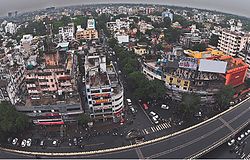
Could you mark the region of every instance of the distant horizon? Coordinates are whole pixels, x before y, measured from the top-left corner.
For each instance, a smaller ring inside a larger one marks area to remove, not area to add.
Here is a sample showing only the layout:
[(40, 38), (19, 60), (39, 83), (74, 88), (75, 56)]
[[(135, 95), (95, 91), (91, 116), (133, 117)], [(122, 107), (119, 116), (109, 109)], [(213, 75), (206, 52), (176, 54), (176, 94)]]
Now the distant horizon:
[(129, 0), (125, 2), (121, 2), (120, 0), (109, 0), (111, 1), (103, 0), (69, 0), (60, 0), (60, 2), (56, 0), (31, 1), (29, 0), (11, 0), (7, 1), (3, 0), (0, 0), (1, 4), (0, 9), (0, 16), (6, 17), (8, 12), (13, 12), (18, 11), (18, 13), (32, 12), (50, 7), (56, 7), (56, 8), (72, 6), (80, 5), (111, 4), (137, 4), (158, 5), (162, 5), (178, 7), (186, 7), (191, 8), (204, 9), (214, 11), (241, 16), (248, 18), (250, 18), (250, 14), (249, 10), (250, 2), (246, 2), (246, 0), (239, 0), (236, 2), (233, 0), (217, 0), (215, 4), (211, 3), (211, 0), (156, 0), (152, 1), (146, 0), (132, 0), (134, 1)]

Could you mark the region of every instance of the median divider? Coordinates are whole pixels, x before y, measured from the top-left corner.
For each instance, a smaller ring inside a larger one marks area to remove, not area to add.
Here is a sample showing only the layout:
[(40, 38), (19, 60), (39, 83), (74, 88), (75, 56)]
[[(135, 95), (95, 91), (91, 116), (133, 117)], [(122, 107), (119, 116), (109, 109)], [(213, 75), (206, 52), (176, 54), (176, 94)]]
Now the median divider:
[[(215, 116), (200, 123), (177, 132), (164, 136), (151, 140), (143, 142), (142, 143), (129, 145), (115, 148), (105, 149), (93, 151), (79, 152), (39, 152), (25, 151), (13, 149), (11, 149), (0, 147), (0, 150), (8, 152), (16, 153), (21, 154), (31, 155), (36, 156), (85, 156), (83, 155), (88, 156), (96, 154), (102, 154), (109, 153), (126, 150), (130, 150), (135, 148), (137, 147), (141, 147), (145, 145), (149, 145), (155, 143), (160, 142), (174, 136), (176, 136), (185, 132), (191, 131), (193, 129), (203, 125), (204, 124), (210, 122), (223, 115), (235, 109), (242, 104), (246, 102), (250, 99), (250, 97), (248, 97), (248, 98), (239, 103), (225, 111)], [(195, 157), (199, 157), (197, 156), (192, 156)]]

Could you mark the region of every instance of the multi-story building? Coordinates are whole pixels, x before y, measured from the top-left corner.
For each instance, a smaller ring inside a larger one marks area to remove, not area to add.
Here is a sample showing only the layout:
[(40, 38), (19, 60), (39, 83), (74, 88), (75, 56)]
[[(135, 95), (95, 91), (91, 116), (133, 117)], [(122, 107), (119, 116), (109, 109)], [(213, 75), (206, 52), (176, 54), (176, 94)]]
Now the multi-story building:
[(40, 57), (34, 58), (31, 61), (37, 60), (37, 63), (32, 62), (32, 63), (27, 64), (27, 69), (25, 73), (26, 74), (25, 79), (27, 93), (26, 100), (25, 104), (16, 106), (17, 110), (24, 112), (31, 116), (40, 116), (44, 114), (51, 113), (59, 113), (63, 115), (76, 114), (82, 113), (82, 108), (80, 104), (80, 100), (77, 88), (77, 79), (76, 74), (77, 68), (77, 56), (75, 55), (73, 50), (68, 50), (68, 43), (63, 43), (58, 45), (57, 49), (53, 49), (46, 51), (46, 53)]
[(75, 28), (74, 23), (69, 23), (68, 25), (63, 27), (59, 27), (59, 30), (60, 42), (64, 42), (73, 41), (71, 40), (75, 39)]
[(106, 57), (102, 54), (103, 50), (100, 48), (95, 48), (91, 47), (88, 53), (85, 58), (85, 80), (86, 90), (87, 102), (89, 107), (90, 115), (93, 119), (98, 120), (112, 120), (115, 122), (119, 122), (122, 117), (122, 112), (124, 108), (124, 102), (123, 96), (124, 92), (122, 84), (119, 80), (117, 72), (112, 64), (106, 66)]
[(93, 19), (88, 19), (87, 26), (87, 28), (85, 29), (81, 28), (81, 26), (77, 26), (76, 37), (77, 40), (94, 40), (98, 39), (99, 35), (98, 37), (98, 32), (95, 28), (95, 20)]
[(173, 91), (184, 92), (191, 92), (196, 93), (207, 96), (215, 94), (222, 86), (227, 85), (231, 85), (234, 87), (238, 86), (244, 83), (246, 76), (248, 65), (241, 60), (242, 59), (237, 59), (230, 56), (227, 56), (219, 51), (215, 51), (209, 50), (211, 51), (200, 53), (202, 52), (190, 52), (185, 54), (189, 57), (183, 55), (179, 56), (171, 54), (169, 55), (163, 55), (162, 59), (145, 61), (143, 64), (143, 73), (150, 79), (156, 79), (164, 81), (167, 88)]
[[(22, 57), (17, 53), (13, 52), (8, 54), (0, 60), (1, 64), (0, 75), (1, 85), (2, 83), (1, 90), (3, 96), (2, 98), (14, 105), (19, 102), (21, 101), (23, 94), (22, 95), (23, 88), (23, 84), (25, 76), (24, 71), (25, 73), (25, 68), (24, 63)], [(2, 85), (4, 84), (5, 86)]]
[(17, 25), (14, 23), (10, 22), (6, 24), (8, 25), (5, 26), (5, 32), (8, 33), (12, 34), (16, 33), (16, 31)]
[(227, 53), (232, 56), (234, 56), (240, 51), (243, 49), (246, 42), (250, 41), (250, 35), (243, 32), (236, 31), (234, 30), (230, 30), (224, 29), (221, 34), (219, 38), (218, 46), (219, 50), (223, 51), (223, 52)]
[(20, 41), (20, 50), (22, 54), (23, 52), (23, 56), (24, 54), (26, 58), (27, 57), (32, 54), (32, 46), (33, 36), (30, 34), (26, 35), (23, 35), (22, 39)]
[(130, 21), (128, 19), (124, 20), (117, 19), (115, 22), (107, 22), (107, 28), (113, 32), (116, 32), (121, 30), (122, 29), (129, 30), (130, 25)]

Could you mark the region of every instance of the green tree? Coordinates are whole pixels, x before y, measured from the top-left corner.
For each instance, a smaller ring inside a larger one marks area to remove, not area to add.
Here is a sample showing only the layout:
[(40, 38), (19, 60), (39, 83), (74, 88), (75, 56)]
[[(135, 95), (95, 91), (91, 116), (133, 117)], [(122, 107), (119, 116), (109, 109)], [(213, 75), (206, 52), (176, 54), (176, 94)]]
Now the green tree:
[(201, 101), (200, 97), (194, 94), (190, 94), (186, 93), (182, 95), (182, 100), (180, 105), (181, 109), (182, 112), (183, 110), (184, 115), (189, 115), (197, 111), (200, 105)]
[(207, 45), (204, 43), (198, 43), (200, 44), (195, 44), (192, 48), (192, 50), (197, 51), (206, 51)]
[(212, 34), (212, 35), (209, 41), (209, 44), (216, 47), (218, 46), (219, 36), (217, 35)]
[(165, 17), (163, 20), (164, 24), (164, 26), (168, 28), (169, 27), (171, 26), (172, 22), (170, 18), (169, 17)]
[(245, 81), (246, 84), (249, 89), (250, 87), (250, 78), (247, 78)]
[(231, 100), (232, 100), (235, 93), (235, 92), (234, 88), (230, 85), (226, 86), (224, 86), (224, 87), (220, 89), (215, 98), (216, 98), (216, 100), (219, 106), (224, 108), (225, 107), (229, 104)]
[(112, 38), (108, 40), (108, 45), (112, 48), (113, 48), (118, 45), (118, 43), (117, 39), (113, 38)]
[(2, 140), (11, 135), (14, 134), (20, 133), (26, 130), (30, 125), (30, 123), (28, 117), (22, 113), (17, 112), (13, 106), (6, 102), (1, 102), (0, 105), (0, 135), (1, 133), (0, 139)]
[(90, 115), (88, 115), (84, 113), (82, 114), (78, 117), (78, 124), (82, 126), (85, 125), (87, 125), (91, 120), (89, 116)]
[(175, 28), (169, 27), (169, 28), (164, 30), (164, 37), (167, 42), (171, 43), (175, 43), (179, 41), (181, 33), (180, 30)]

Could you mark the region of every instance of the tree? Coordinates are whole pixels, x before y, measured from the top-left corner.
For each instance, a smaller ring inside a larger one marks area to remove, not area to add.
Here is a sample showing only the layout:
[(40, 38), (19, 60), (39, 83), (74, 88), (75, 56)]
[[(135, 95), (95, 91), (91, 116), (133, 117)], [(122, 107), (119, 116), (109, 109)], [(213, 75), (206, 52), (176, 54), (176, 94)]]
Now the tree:
[(246, 84), (249, 89), (250, 87), (250, 78), (247, 78), (245, 81)]
[(220, 91), (216, 94), (216, 98), (215, 96), (217, 102), (220, 107), (226, 107), (230, 102), (232, 100), (235, 93), (235, 92), (234, 88), (230, 85), (226, 86), (225, 86), (219, 90)]
[(185, 115), (189, 115), (195, 112), (199, 107), (201, 101), (200, 97), (192, 93), (190, 94), (186, 93), (182, 95), (181, 108), (181, 109)]
[(8, 41), (5, 47), (9, 48), (10, 47), (14, 47), (13, 43), (10, 41)]
[(163, 20), (164, 24), (164, 27), (168, 27), (167, 28), (171, 26), (172, 22), (170, 18), (169, 17), (165, 17)]
[(174, 43), (178, 42), (181, 34), (180, 30), (175, 28), (169, 27), (168, 29), (164, 30), (164, 37), (166, 41), (170, 43)]
[(117, 39), (113, 38), (112, 38), (108, 40), (108, 45), (112, 48), (113, 48), (118, 45), (118, 43)]
[(204, 43), (197, 43), (199, 44), (195, 44), (192, 48), (192, 50), (197, 51), (201, 51), (199, 52), (206, 51), (207, 45)]
[(87, 125), (90, 121), (90, 117), (86, 114), (85, 113), (81, 114), (78, 118), (78, 124), (82, 126), (85, 125)]
[(19, 133), (25, 131), (30, 125), (29, 119), (28, 118), (25, 114), (17, 112), (13, 106), (6, 102), (1, 102), (0, 105), (0, 135), (1, 140), (6, 138), (6, 137), (10, 135)]
[(219, 36), (214, 34), (213, 33), (209, 41), (209, 44), (216, 47), (218, 46)]

